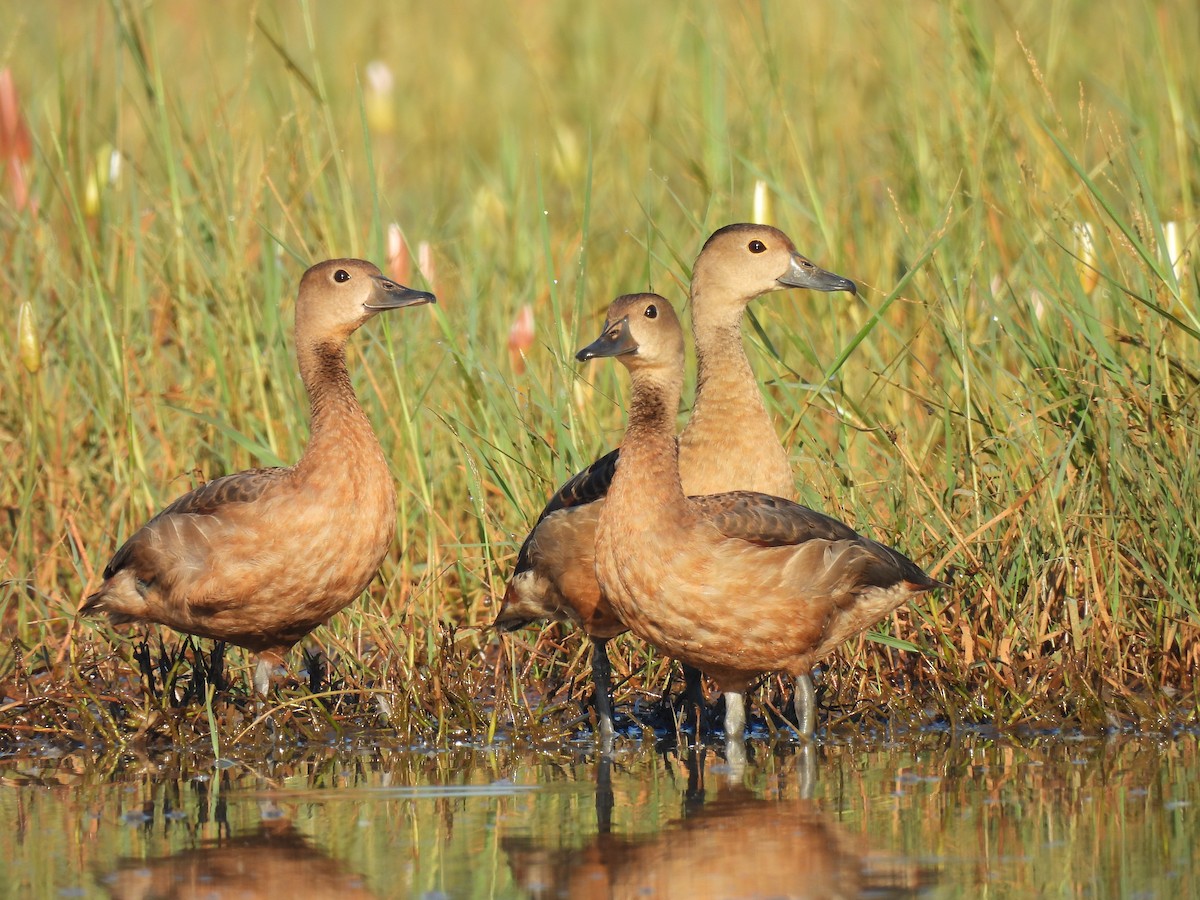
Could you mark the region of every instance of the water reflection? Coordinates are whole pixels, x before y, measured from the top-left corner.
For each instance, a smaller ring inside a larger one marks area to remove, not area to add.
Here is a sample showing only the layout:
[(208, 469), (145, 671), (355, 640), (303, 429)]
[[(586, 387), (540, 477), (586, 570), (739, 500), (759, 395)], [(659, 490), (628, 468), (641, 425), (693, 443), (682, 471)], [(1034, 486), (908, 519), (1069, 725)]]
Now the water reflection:
[(147, 900), (151, 898), (205, 898), (209, 900), (292, 897), (364, 900), (378, 896), (365, 887), (364, 877), (324, 854), (273, 805), (264, 803), (264, 819), (255, 831), (238, 835), (227, 835), (202, 841), (198, 846), (157, 857), (121, 859), (111, 871), (98, 874), (98, 880), (112, 897), (122, 900)]
[[(769, 800), (721, 775), (715, 799), (706, 799), (705, 777), (706, 751), (693, 748), (684, 755), (687, 779), (682, 796), (683, 815), (668, 821), (653, 834), (625, 836), (612, 833), (612, 813), (615, 803), (611, 780), (611, 759), (603, 758), (597, 765), (596, 805), (598, 833), (582, 846), (562, 846), (561, 842), (541, 843), (524, 837), (502, 840), (516, 882), (534, 898), (697, 898), (910, 896), (932, 883), (934, 871), (897, 855), (871, 851), (865, 842), (841, 828), (809, 799)], [(802, 766), (813, 758), (802, 756), (796, 761)], [(800, 781), (811, 781), (811, 775), (801, 772)]]
[(301, 896), (456, 898), (488, 897), (767, 896), (1029, 895), (1044, 892), (1051, 872), (1054, 892), (1077, 896), (1190, 896), (1200, 878), (1194, 839), (1200, 831), (1200, 743), (1194, 733), (1132, 739), (1049, 736), (1018, 742), (991, 737), (917, 733), (900, 742), (821, 744), (809, 765), (794, 745), (752, 742), (745, 767), (707, 752), (678, 755), (623, 741), (614, 761), (598, 763), (590, 746), (414, 748), (389, 746), (374, 734), (326, 747), (275, 747), (220, 766), (202, 750), (104, 754), (76, 748), (61, 756), (0, 756), (0, 896), (142, 897)]

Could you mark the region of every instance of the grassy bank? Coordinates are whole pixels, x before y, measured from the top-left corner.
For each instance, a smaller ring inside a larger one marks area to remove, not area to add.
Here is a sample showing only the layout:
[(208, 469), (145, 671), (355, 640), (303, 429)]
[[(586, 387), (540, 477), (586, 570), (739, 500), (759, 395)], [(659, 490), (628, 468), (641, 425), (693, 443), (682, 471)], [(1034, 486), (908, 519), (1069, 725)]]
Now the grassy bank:
[[(586, 654), (577, 634), (555, 628), (498, 640), (485, 626), (529, 524), (556, 485), (620, 438), (623, 385), (612, 367), (576, 368), (572, 352), (593, 337), (613, 295), (652, 287), (681, 303), (694, 254), (716, 226), (752, 218), (755, 183), (766, 185), (769, 218), (821, 264), (861, 282), (862, 296), (776, 294), (755, 306), (751, 354), (790, 447), (805, 500), (900, 548), (955, 587), (899, 614), (828, 666), (821, 716), (836, 725), (897, 712), (904, 720), (1157, 726), (1195, 716), (1200, 640), (1200, 355), (1196, 265), (1200, 14), (1190, 3), (1126, 4), (1097, 17), (1088, 3), (1060, 0), (1034, 10), (998, 4), (824, 5), (801, 13), (782, 2), (680, 11), (623, 2), (602, 12), (567, 3), (474, 5), (451, 17), (418, 4), (345, 16), (324, 5), (262, 2), (250, 8), (115, 2), (81, 9), (63, 1), (9, 12), (0, 65), (11, 70), (31, 138), (23, 205), (7, 165), (0, 204), (0, 635), (0, 742), (48, 733), (116, 740), (131, 730), (206, 735), (208, 714), (193, 697), (183, 711), (143, 690), (140, 655), (182, 687), (193, 671), (174, 634), (122, 635), (73, 615), (116, 546), (151, 513), (198, 481), (249, 466), (295, 460), (305, 442), (307, 409), (289, 346), (295, 283), (308, 262), (341, 254), (386, 260), (388, 223), (399, 223), (410, 247), (407, 282), (433, 285), (440, 305), (371, 324), (356, 336), (350, 358), (360, 395), (390, 457), (401, 495), (396, 550), (367, 596), (312, 636), (332, 669), (326, 706), (298, 691), (289, 716), (313, 737), (356, 717), (429, 740), (502, 731), (552, 738), (569, 728), (586, 696)], [(663, 692), (671, 669), (628, 637), (615, 650), (619, 703)], [(508, 347), (509, 327), (528, 304), (537, 336), (522, 358)], [(222, 739), (235, 739), (254, 717), (217, 703)], [(390, 69), (391, 93), (379, 91), (375, 59)], [(768, 681), (759, 701), (780, 707), (777, 684)]]

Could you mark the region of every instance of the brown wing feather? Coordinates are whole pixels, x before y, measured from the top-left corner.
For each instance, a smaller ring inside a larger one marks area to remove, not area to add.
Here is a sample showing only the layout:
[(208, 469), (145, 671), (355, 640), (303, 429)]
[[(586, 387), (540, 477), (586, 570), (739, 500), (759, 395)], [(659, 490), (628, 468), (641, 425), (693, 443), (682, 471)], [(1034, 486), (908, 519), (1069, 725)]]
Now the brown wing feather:
[[(152, 562), (140, 559), (149, 544), (169, 529), (193, 531), (175, 518), (180, 517), (211, 515), (227, 504), (254, 502), (269, 488), (277, 483), (280, 476), (286, 469), (273, 467), (249, 470), (215, 479), (181, 496), (158, 513), (128, 539), (117, 551), (104, 570), (103, 577), (107, 580), (121, 570), (131, 565), (139, 569)], [(153, 577), (153, 573), (138, 571), (138, 578)]]
[(604, 498), (610, 486), (616, 469), (619, 453), (618, 448), (598, 459), (572, 477), (559, 488), (547, 503), (521, 547), (512, 577), (528, 571), (532, 565), (532, 551), (538, 527), (547, 517), (558, 511), (588, 504)]
[(560, 487), (550, 499), (538, 518), (538, 522), (560, 509), (591, 503), (605, 497), (611, 484), (621, 451), (617, 448), (598, 459), (572, 477)]
[(280, 467), (268, 467), (248, 470), (214, 479), (178, 498), (157, 514), (155, 518), (173, 514), (189, 513), (196, 514), (209, 514), (228, 503), (242, 503), (255, 501), (270, 487), (278, 483), (278, 478), (288, 470)]
[(854, 530), (844, 523), (787, 499), (750, 491), (737, 491), (691, 498), (705, 517), (726, 536), (742, 539), (760, 546), (774, 546), (797, 545), (813, 539), (838, 540), (851, 540), (861, 538)]
[(854, 552), (844, 556), (844, 565), (853, 561), (864, 584), (883, 586), (907, 582), (917, 589), (931, 589), (942, 585), (924, 573), (915, 563), (899, 552), (859, 534), (843, 522), (786, 499), (755, 492), (740, 491), (691, 498), (706, 518), (725, 535), (764, 547), (800, 545), (813, 540), (852, 543)]

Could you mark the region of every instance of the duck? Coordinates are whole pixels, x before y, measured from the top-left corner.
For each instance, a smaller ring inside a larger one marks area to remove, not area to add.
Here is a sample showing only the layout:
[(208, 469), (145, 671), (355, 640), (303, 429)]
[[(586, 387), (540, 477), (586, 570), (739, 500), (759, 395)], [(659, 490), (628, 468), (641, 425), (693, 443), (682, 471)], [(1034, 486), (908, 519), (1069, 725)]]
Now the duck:
[(237, 645), (258, 655), (253, 685), (261, 696), (268, 692), (271, 675), (293, 645), (355, 600), (375, 577), (391, 547), (396, 525), (396, 488), (385, 455), (352, 386), (345, 353), (350, 335), (380, 312), (437, 302), (432, 293), (406, 287), (384, 276), (376, 265), (360, 259), (330, 259), (309, 267), (300, 280), (295, 309), (295, 346), (299, 372), (310, 403), (310, 438), (299, 460), (290, 467), (257, 468), (214, 479), (178, 498), (155, 515), (122, 544), (103, 571), (103, 582), (79, 606), (81, 615), (106, 614), (113, 624), (157, 623), (188, 634)]
[(712, 678), (724, 693), (741, 692), (763, 673), (785, 672), (797, 681), (794, 704), (801, 736), (805, 738), (805, 694), (799, 680), (810, 676), (812, 667), (843, 643), (920, 594), (947, 586), (932, 578), (901, 552), (856, 533), (849, 525), (783, 497), (744, 490), (689, 497), (680, 478), (681, 441), (676, 441), (675, 422), (684, 376), (684, 340), (679, 320), (670, 302), (654, 293), (619, 296), (609, 307), (601, 336), (578, 352), (577, 361), (613, 357), (629, 371), (632, 384), (627, 428), (621, 443), (620, 465), (615, 468), (596, 526), (595, 568), (599, 587), (616, 617), (641, 639)]
[[(769, 225), (736, 222), (718, 229), (708, 238), (694, 262), (690, 301), (697, 362), (697, 390), (692, 414), (680, 438), (680, 473), (686, 493), (699, 495), (743, 489), (790, 497), (796, 492), (788, 454), (778, 437), (742, 344), (742, 323), (748, 304), (765, 294), (792, 288), (857, 294), (853, 280), (823, 269), (801, 254), (786, 233)], [(611, 746), (614, 730), (609, 690), (611, 676), (606, 642), (627, 630), (602, 593), (594, 572), (595, 527), (620, 456), (619, 448), (602, 457), (567, 481), (549, 500), (519, 550), (494, 626), (511, 632), (539, 619), (569, 621), (581, 627), (592, 641), (592, 667), (601, 744)], [(741, 733), (745, 726), (745, 704), (739, 693), (726, 693), (725, 733)], [(685, 666), (688, 693), (697, 707), (703, 702), (698, 672)], [(804, 679), (806, 722), (815, 722), (815, 693), (808, 678)]]

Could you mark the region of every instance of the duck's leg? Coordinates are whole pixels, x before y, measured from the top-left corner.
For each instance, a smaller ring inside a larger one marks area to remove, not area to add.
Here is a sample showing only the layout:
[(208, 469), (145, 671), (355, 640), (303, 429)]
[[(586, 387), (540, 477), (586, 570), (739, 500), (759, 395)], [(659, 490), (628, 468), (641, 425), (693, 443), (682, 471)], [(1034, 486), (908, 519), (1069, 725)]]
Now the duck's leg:
[(272, 678), (283, 665), (283, 654), (273, 650), (267, 650), (259, 654), (253, 680), (255, 690), (259, 696), (265, 698), (269, 691)]
[(686, 700), (686, 704), (689, 708), (695, 728), (695, 741), (702, 740), (705, 703), (701, 672), (697, 669), (688, 665), (683, 664), (683, 671), (685, 686), (684, 692)]
[(746, 717), (744, 693), (728, 691), (724, 693), (725, 703), (725, 732), (727, 740), (743, 740), (746, 723)]
[(601, 753), (607, 754), (612, 753), (615, 733), (610, 693), (611, 681), (611, 669), (606, 647), (608, 639), (592, 638), (593, 647), (592, 662), (592, 670), (594, 686), (594, 702), (597, 714)]
[(228, 687), (225, 677), (224, 662), (226, 647), (225, 641), (216, 641), (210, 655), (208, 674), (209, 682), (217, 692), (225, 692)]
[(805, 740), (812, 740), (815, 734), (816, 710), (816, 698), (815, 689), (810, 674), (804, 673), (795, 677), (794, 706), (797, 718), (797, 724), (800, 737)]
[(159, 696), (154, 671), (154, 667), (147, 636), (143, 635), (142, 641), (134, 650), (134, 657), (137, 661), (141, 672), (145, 680), (146, 692), (155, 698)]
[(724, 727), (726, 739), (726, 760), (730, 770), (730, 777), (735, 780), (740, 779), (746, 767), (747, 757), (744, 733), (746, 722), (744, 694), (736, 691), (723, 691), (726, 705)]
[(723, 694), (725, 699), (725, 718), (724, 722), (725, 740), (725, 757), (728, 770), (727, 777), (734, 782), (739, 781), (744, 773), (748, 759), (745, 738), (745, 710), (744, 695), (740, 692), (724, 690)]
[(256, 692), (260, 697), (264, 697), (268, 694), (273, 666), (264, 656), (260, 656), (256, 666), (253, 678), (253, 684)]

